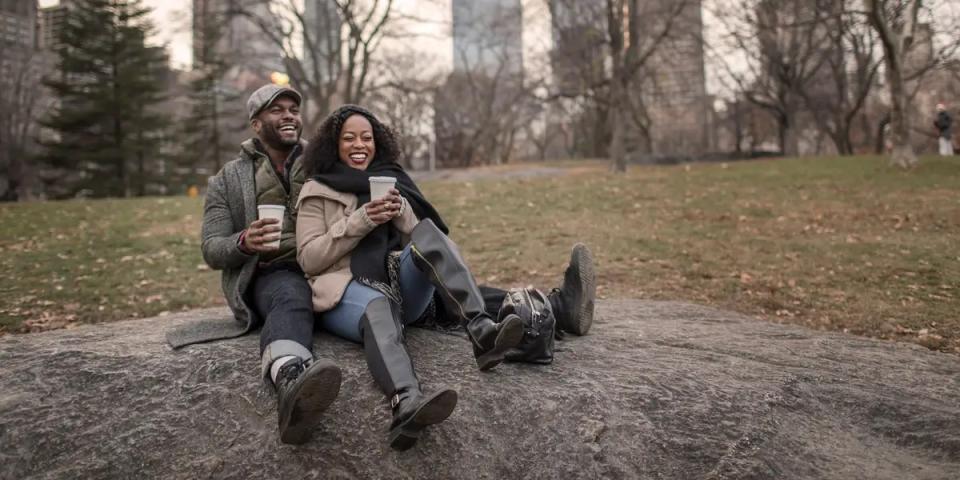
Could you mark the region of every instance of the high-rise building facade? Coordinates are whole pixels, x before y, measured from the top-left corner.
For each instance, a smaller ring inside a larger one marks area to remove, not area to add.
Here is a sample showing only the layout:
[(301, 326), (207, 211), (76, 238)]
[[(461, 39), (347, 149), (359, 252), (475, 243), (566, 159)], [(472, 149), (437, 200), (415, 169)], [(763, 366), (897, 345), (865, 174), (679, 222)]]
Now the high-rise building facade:
[(34, 48), (36, 42), (37, 8), (37, 0), (0, 0), (0, 42), (4, 46), (1, 48), (13, 50), (17, 49), (21, 50)]
[(224, 62), (231, 67), (225, 80), (231, 88), (243, 91), (252, 89), (269, 80), (271, 73), (284, 71), (283, 50), (271, 40), (249, 16), (261, 18), (269, 20), (272, 16), (266, 3), (237, 0), (193, 0), (193, 25), (192, 23), (194, 66), (196, 67), (214, 59)]
[[(703, 40), (702, 6), (700, 0), (688, 0), (685, 4), (670, 0), (641, 0), (638, 4), (641, 38), (637, 39), (641, 54), (652, 51), (652, 55), (635, 73), (634, 81), (649, 121), (649, 148), (654, 157), (671, 156), (685, 157), (706, 153), (712, 149), (711, 127), (713, 120), (712, 98), (707, 95)], [(554, 85), (563, 95), (574, 96), (602, 86), (609, 75), (608, 18), (605, 5), (601, 2), (583, 2), (576, 0), (549, 0), (553, 42), (551, 61)], [(630, 150), (636, 150), (643, 139), (629, 138)], [(665, 35), (663, 29), (669, 25), (670, 30)]]
[(561, 93), (575, 95), (604, 80), (605, 74), (605, 52), (608, 33), (606, 29), (607, 18), (606, 5), (602, 2), (585, 2), (574, 0), (549, 0), (548, 4), (551, 17), (551, 26), (553, 45), (550, 56), (554, 84)]
[(525, 108), (520, 102), (524, 78), (522, 5), (520, 0), (452, 0), (453, 36), (453, 71), (435, 95), (434, 108), (435, 154), (443, 166), (466, 166), (507, 161), (513, 153), (513, 141), (503, 141), (515, 128), (505, 124), (517, 115), (506, 119), (501, 116), (508, 108), (514, 114)]
[(51, 51), (56, 49), (59, 45), (59, 35), (67, 19), (68, 12), (71, 7), (71, 1), (62, 1), (56, 5), (44, 8), (40, 10), (38, 34), (38, 41), (40, 49)]
[(703, 31), (702, 4), (701, 0), (690, 0), (681, 8), (672, 0), (647, 0), (649, 16), (644, 17), (642, 30), (652, 36), (659, 35), (668, 23), (672, 28), (656, 48), (642, 75), (642, 96), (652, 123), (650, 131), (652, 151), (655, 156), (673, 156), (686, 157), (706, 153), (713, 149), (712, 127), (714, 111), (711, 97), (707, 95)]
[(36, 54), (37, 22), (37, 0), (0, 0), (0, 111), (4, 117), (0, 119), (0, 199), (30, 198), (37, 189), (35, 169), (26, 167), (26, 153), (32, 141), (31, 136), (35, 132), (33, 119), (30, 112), (35, 108), (42, 63)]
[(313, 68), (317, 70), (316, 78), (326, 81), (338, 77), (340, 65), (339, 57), (341, 41), (342, 20), (335, 0), (305, 0), (304, 4), (303, 61), (303, 67), (309, 71), (308, 75), (313, 76)]
[(455, 72), (483, 72), (491, 76), (498, 74), (523, 77), (523, 43), (522, 38), (523, 28), (521, 0), (452, 0), (453, 24), (453, 63)]

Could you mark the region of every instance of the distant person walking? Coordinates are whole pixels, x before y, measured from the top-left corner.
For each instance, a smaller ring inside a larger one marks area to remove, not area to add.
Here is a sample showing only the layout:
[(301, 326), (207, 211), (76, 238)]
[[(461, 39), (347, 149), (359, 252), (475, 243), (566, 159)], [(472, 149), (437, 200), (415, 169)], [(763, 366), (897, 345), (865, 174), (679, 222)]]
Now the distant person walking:
[(952, 125), (953, 121), (952, 116), (948, 113), (944, 104), (941, 103), (936, 105), (937, 115), (933, 125), (938, 129), (939, 153), (942, 156), (950, 156), (954, 154), (952, 142)]

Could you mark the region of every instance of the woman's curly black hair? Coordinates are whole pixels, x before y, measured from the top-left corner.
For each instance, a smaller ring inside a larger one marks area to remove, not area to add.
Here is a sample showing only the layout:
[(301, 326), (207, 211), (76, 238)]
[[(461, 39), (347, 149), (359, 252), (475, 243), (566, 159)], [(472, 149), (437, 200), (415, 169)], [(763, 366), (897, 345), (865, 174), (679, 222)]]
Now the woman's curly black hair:
[(309, 145), (304, 153), (303, 164), (306, 176), (310, 177), (331, 172), (333, 167), (342, 161), (339, 158), (339, 137), (343, 125), (348, 118), (358, 114), (363, 116), (371, 123), (376, 150), (372, 164), (379, 164), (385, 162), (399, 163), (401, 153), (396, 134), (367, 109), (356, 105), (348, 104), (340, 107), (328, 116), (319, 127), (314, 137), (309, 140)]

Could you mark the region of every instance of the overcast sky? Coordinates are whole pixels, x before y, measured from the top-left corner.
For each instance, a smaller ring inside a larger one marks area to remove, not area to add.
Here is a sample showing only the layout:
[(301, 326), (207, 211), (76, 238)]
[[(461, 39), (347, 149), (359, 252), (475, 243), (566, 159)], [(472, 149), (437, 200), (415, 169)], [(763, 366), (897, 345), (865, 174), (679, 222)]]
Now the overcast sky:
[[(415, 35), (398, 42), (384, 44), (385, 51), (396, 50), (414, 51), (423, 60), (423, 64), (428, 66), (428, 73), (451, 70), (452, 66), (452, 45), (449, 32), (451, 17), (450, 0), (394, 0), (396, 11), (402, 15), (414, 15), (427, 21), (406, 23), (405, 31)], [(145, 4), (153, 9), (151, 18), (156, 30), (152, 44), (166, 44), (171, 57), (171, 62), (175, 67), (187, 69), (191, 62), (191, 20), (192, 0), (144, 0)], [(527, 68), (538, 69), (537, 65), (546, 61), (546, 52), (550, 46), (551, 38), (548, 13), (545, 0), (522, 0), (524, 7), (524, 61)], [(40, 0), (40, 6), (56, 5), (60, 0)]]
[[(192, 0), (144, 0), (144, 4), (153, 9), (151, 19), (157, 31), (153, 43), (167, 45), (171, 56), (171, 62), (175, 67), (186, 68), (191, 64), (191, 20)], [(450, 21), (449, 3), (442, 0), (395, 0), (395, 7), (398, 12), (422, 16), (426, 12), (437, 12), (432, 21), (409, 29), (421, 36), (411, 41), (414, 44), (407, 47), (429, 52), (441, 62), (450, 62), (452, 47), (449, 43), (449, 37), (444, 31), (449, 28), (442, 25), (443, 20)], [(39, 0), (40, 6), (44, 7), (58, 4), (60, 0)], [(446, 9), (440, 7), (441, 3), (446, 3)], [(448, 36), (446, 41), (439, 37)]]

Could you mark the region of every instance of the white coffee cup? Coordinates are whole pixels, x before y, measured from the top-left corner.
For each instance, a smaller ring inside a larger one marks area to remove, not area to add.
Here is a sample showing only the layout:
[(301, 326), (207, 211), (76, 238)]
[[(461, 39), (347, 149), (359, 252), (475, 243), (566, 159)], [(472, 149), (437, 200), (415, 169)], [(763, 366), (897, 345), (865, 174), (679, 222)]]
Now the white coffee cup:
[(387, 195), (390, 189), (394, 188), (396, 182), (396, 178), (383, 176), (374, 176), (369, 177), (370, 189), (370, 196), (371, 200), (379, 199)]
[[(258, 205), (258, 219), (270, 218), (274, 218), (278, 220), (277, 224), (282, 230), (283, 226), (285, 209), (285, 205), (271, 205), (268, 204), (264, 205)], [(278, 249), (281, 241), (278, 237), (275, 241), (263, 244), (267, 247)]]

